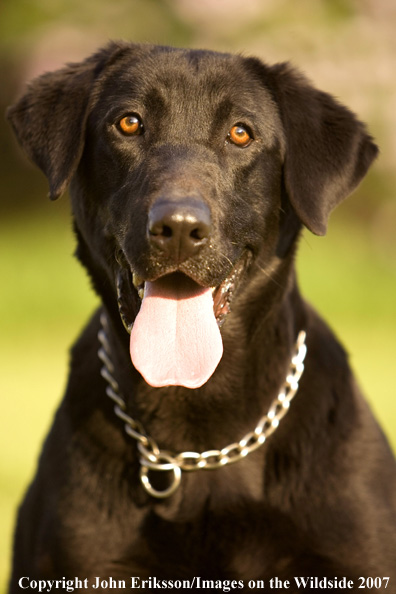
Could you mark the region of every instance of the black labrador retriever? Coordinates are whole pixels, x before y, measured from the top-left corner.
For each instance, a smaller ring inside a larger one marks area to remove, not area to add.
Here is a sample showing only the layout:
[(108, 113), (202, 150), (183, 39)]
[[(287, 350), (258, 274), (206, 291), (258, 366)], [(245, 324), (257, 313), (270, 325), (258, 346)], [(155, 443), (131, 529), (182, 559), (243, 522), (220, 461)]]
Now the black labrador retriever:
[(33, 589), (38, 579), (60, 590), (146, 588), (228, 588), (246, 590), (283, 585), (289, 592), (342, 588), (358, 592), (361, 586), (396, 589), (396, 465), (388, 444), (360, 393), (341, 344), (299, 293), (294, 267), (296, 247), (303, 225), (317, 235), (324, 235), (330, 211), (358, 185), (378, 151), (362, 123), (331, 96), (317, 90), (287, 63), (269, 66), (257, 59), (212, 52), (113, 42), (84, 61), (37, 78), (8, 114), (20, 144), (48, 178), (52, 200), (58, 198), (69, 184), (79, 256), (103, 302), (73, 348), (68, 387), (40, 459), (38, 472), (19, 511), (10, 593)]

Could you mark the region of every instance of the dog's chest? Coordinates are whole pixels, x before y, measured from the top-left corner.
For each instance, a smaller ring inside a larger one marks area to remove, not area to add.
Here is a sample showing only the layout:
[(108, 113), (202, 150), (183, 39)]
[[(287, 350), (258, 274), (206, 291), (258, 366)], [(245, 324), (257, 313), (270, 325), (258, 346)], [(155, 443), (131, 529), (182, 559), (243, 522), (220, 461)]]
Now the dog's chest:
[(203, 579), (235, 579), (246, 580), (261, 577), (271, 570), (271, 566), (279, 557), (275, 552), (277, 547), (267, 539), (264, 533), (251, 518), (240, 514), (239, 516), (210, 517), (205, 521), (187, 522), (179, 524), (163, 520), (154, 515), (147, 516), (129, 526), (114, 522), (102, 523), (88, 536), (82, 527), (80, 535), (74, 531), (73, 546), (66, 544), (63, 554), (63, 562), (67, 561), (73, 574), (87, 576), (90, 583), (98, 576), (129, 582), (134, 576), (144, 579), (155, 576), (159, 579), (178, 579), (199, 576)]
[[(274, 534), (271, 514), (259, 499), (240, 492), (244, 475), (238, 472), (239, 481), (231, 468), (212, 472), (185, 476), (188, 488), (180, 490), (174, 501), (163, 504), (149, 501), (139, 509), (127, 496), (111, 501), (104, 497), (93, 500), (80, 494), (77, 505), (68, 508), (73, 512), (64, 520), (65, 524), (60, 545), (62, 562), (67, 562), (71, 572), (76, 575), (85, 574), (91, 581), (100, 576), (129, 581), (133, 577), (147, 578), (154, 575), (159, 579), (176, 579), (195, 575), (210, 579), (258, 579), (273, 569), (273, 565), (285, 556), (280, 537)], [(216, 489), (217, 483), (217, 496), (210, 496), (208, 489)], [(72, 535), (72, 541), (64, 538), (66, 534)]]

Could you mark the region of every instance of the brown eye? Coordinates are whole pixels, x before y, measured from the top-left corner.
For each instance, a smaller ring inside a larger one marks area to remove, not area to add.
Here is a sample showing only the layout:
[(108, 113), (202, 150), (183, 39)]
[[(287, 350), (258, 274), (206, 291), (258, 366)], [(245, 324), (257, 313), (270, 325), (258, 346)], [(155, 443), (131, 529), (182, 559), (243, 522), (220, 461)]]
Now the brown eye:
[(143, 129), (143, 125), (139, 117), (135, 115), (127, 115), (120, 120), (118, 124), (120, 130), (126, 135), (138, 135), (142, 133)]
[(251, 134), (247, 128), (241, 125), (237, 125), (233, 126), (230, 131), (228, 135), (228, 139), (234, 144), (240, 147), (245, 147), (249, 145), (253, 139)]

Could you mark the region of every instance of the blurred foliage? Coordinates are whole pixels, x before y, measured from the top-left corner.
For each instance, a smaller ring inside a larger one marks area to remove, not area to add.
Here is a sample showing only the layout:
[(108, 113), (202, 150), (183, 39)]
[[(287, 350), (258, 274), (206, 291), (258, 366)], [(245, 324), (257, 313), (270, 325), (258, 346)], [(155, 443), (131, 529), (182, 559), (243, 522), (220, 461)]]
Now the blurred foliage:
[[(269, 63), (291, 59), (321, 88), (331, 92), (365, 119), (382, 149), (382, 155), (358, 191), (332, 217), (328, 238), (316, 238), (306, 233), (300, 245), (299, 272), (304, 293), (328, 319), (351, 353), (351, 360), (362, 385), (383, 426), (396, 448), (396, 403), (393, 385), (393, 362), (396, 325), (396, 204), (395, 198), (396, 105), (396, 6), (393, 0), (198, 0), (2, 0), (0, 7), (0, 108), (3, 112), (31, 77), (84, 57), (111, 38), (257, 54)], [(21, 154), (4, 119), (0, 117), (0, 271), (2, 282), (0, 304), (0, 356), (2, 363), (0, 386), (3, 402), (0, 433), (0, 534), (0, 594), (4, 591), (9, 563), (11, 533), (16, 505), (33, 471), (40, 446), (61, 396), (67, 373), (67, 348), (97, 302), (85, 274), (71, 256), (74, 248), (67, 198), (50, 205), (46, 202), (47, 182)]]
[(13, 46), (16, 40), (23, 44), (26, 39), (51, 26), (58, 28), (69, 27), (92, 32), (96, 35), (107, 36), (109, 29), (118, 36), (129, 37), (133, 35), (133, 40), (148, 41), (156, 37), (167, 39), (171, 38), (177, 41), (189, 43), (189, 27), (177, 17), (170, 4), (161, 0), (119, 0), (112, 2), (105, 0), (87, 0), (83, 3), (79, 0), (2, 0), (2, 19), (0, 25), (0, 36), (4, 46)]

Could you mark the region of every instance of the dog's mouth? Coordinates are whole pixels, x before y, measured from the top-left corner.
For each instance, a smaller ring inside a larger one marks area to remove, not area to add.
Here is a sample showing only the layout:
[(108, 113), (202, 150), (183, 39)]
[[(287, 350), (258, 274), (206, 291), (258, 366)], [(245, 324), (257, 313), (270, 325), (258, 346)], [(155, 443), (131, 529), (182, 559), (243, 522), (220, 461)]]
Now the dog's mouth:
[(190, 388), (199, 388), (211, 377), (222, 357), (223, 347), (220, 330), (231, 310), (232, 301), (248, 263), (249, 258), (246, 253), (236, 264), (229, 275), (217, 287), (205, 287), (180, 271), (167, 274), (153, 281), (147, 281), (124, 266), (119, 268), (117, 276), (117, 294), (120, 317), (126, 329), (130, 334), (130, 352), (132, 361), (135, 367), (149, 384), (155, 387), (181, 385)]

